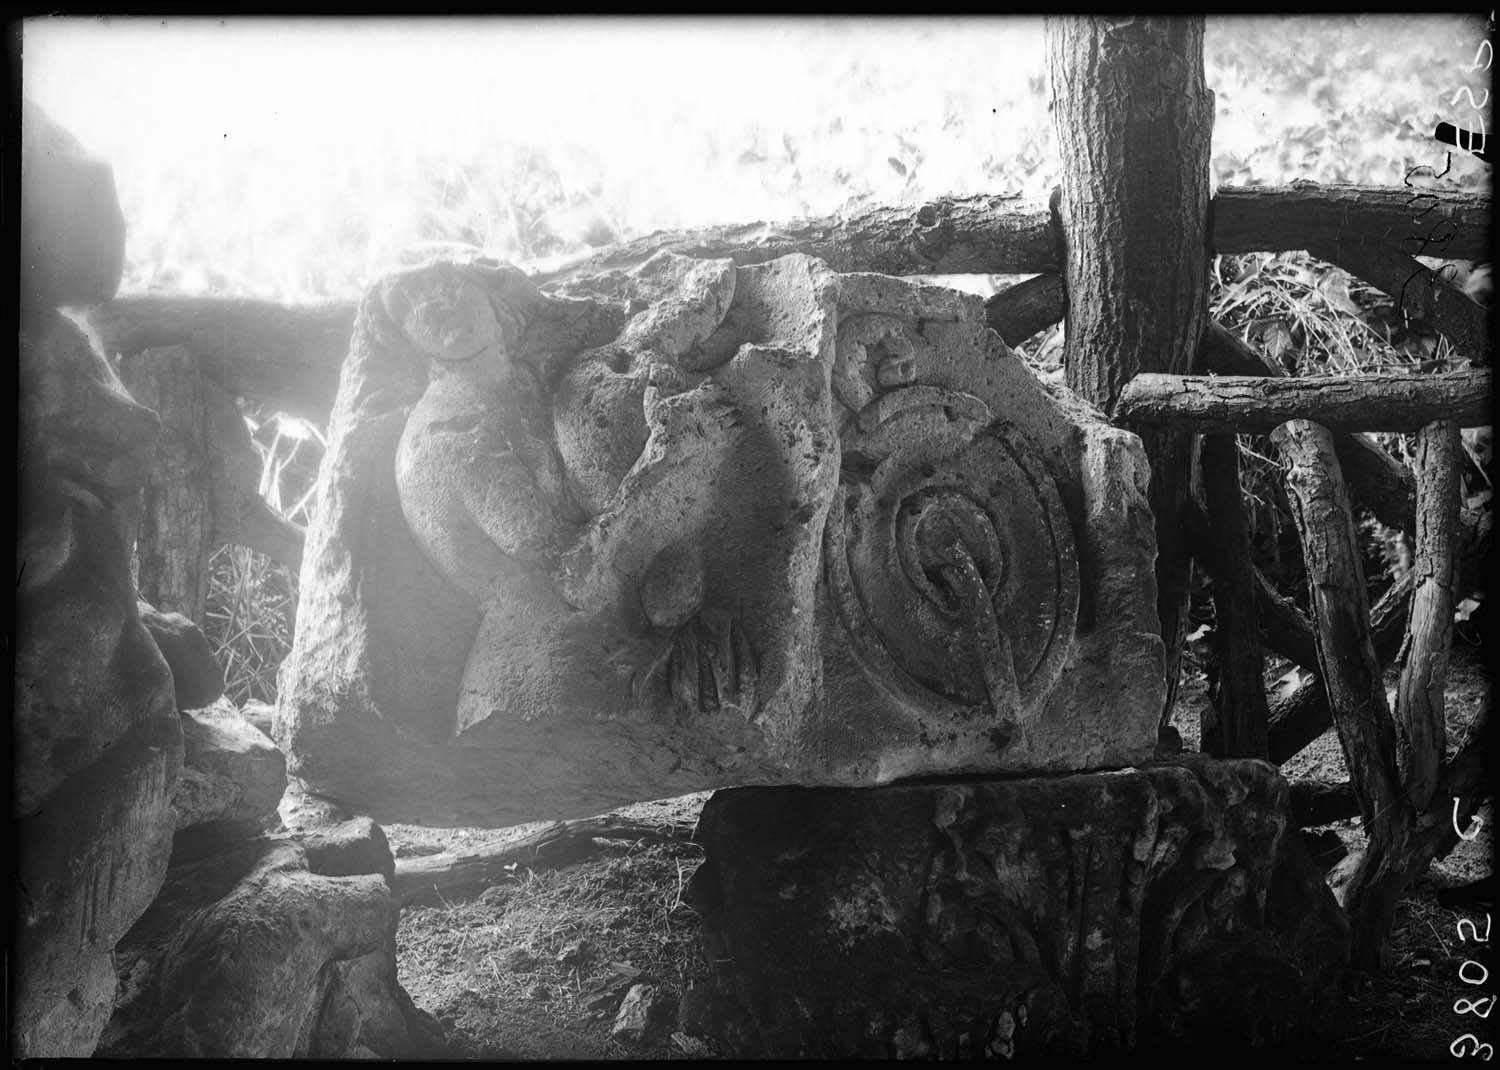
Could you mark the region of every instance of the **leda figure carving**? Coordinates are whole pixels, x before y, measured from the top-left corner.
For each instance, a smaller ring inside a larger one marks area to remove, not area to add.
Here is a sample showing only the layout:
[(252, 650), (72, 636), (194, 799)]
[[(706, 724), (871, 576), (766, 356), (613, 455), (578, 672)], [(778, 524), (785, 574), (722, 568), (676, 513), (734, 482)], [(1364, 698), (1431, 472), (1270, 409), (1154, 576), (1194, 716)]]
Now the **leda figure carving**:
[(806, 704), (812, 681), (796, 671), (811, 636), (819, 537), (837, 472), (826, 363), (803, 344), (707, 345), (721, 326), (735, 296), (735, 269), (727, 262), (661, 257), (640, 269), (638, 287), (661, 295), (606, 346), (561, 356), (539, 344), (532, 328), (541, 301), (515, 278), (504, 290), (482, 289), (457, 269), (432, 268), (395, 279), (383, 295), (386, 312), (427, 359), (430, 384), (408, 417), (395, 458), (402, 512), (423, 551), (477, 607), (482, 619), (464, 672), (455, 730), (476, 739), (559, 709), (630, 721), (732, 716), (747, 722)]

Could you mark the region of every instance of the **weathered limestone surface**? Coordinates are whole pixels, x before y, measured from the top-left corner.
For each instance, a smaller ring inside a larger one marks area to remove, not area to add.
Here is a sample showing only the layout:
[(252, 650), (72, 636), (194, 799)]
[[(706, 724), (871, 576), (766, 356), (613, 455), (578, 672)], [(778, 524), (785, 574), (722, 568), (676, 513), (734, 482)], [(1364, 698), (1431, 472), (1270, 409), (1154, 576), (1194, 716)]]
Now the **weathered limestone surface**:
[(172, 675), (175, 703), (180, 712), (208, 707), (223, 695), (224, 690), (223, 671), (206, 636), (194, 622), (180, 613), (162, 611), (144, 601), (137, 601), (137, 609), (141, 620), (166, 661)]
[(54, 309), (57, 304), (106, 300), (117, 289), (122, 268), (123, 226), (109, 166), (86, 154), (72, 137), (29, 104), (23, 106), (19, 370), (16, 622), (12, 726), (15, 943), (9, 994), (15, 1056), (89, 1056), (109, 1014), (115, 986), (109, 951), (154, 897), (165, 875), (173, 828), (169, 792), (183, 754), (171, 673), (138, 614), (129, 561), (139, 495), (160, 426), (154, 414), (134, 401), (78, 328)]
[(226, 699), (205, 708), (185, 710), (182, 715), (185, 748), (183, 771), (173, 789), (172, 802), (178, 830), (202, 825), (219, 837), (258, 832), (274, 817), (287, 784), (285, 757), (264, 734), (243, 717)]
[(689, 899), (703, 917), (707, 957), (717, 964), (721, 999), (705, 1029), (744, 1057), (1082, 1058), (1130, 1049), (1291, 1050), (1309, 1038), (1336, 1004), (1336, 984), (1348, 956), (1348, 926), (1290, 823), (1286, 783), (1267, 762), (1197, 759), (1107, 773), (866, 789), (745, 789), (715, 793), (702, 813), (698, 833), (706, 858), (690, 885)]
[(109, 300), (117, 290), (123, 270), (125, 226), (109, 164), (87, 152), (75, 138), (29, 101), (23, 101), (21, 135), (22, 209), (20, 215), (21, 307), (43, 310), (66, 305), (89, 305)]
[(149, 903), (165, 876), (174, 825), (169, 792), (181, 763), (182, 742), (169, 668), (140, 619), (130, 571), (130, 547), (136, 521), (136, 499), (158, 430), (155, 415), (134, 402), (78, 329), (53, 309), (31, 309), (23, 315), (19, 348), (19, 481), (14, 699), (12, 719), (13, 809), (16, 858), (15, 1050), (21, 1056), (88, 1056), (108, 1015), (113, 983), (109, 951)]
[(880, 784), (916, 774), (1080, 769), (1126, 765), (1152, 753), (1162, 678), (1151, 575), (1154, 546), (1140, 443), (1058, 389), (1044, 387), (986, 325), (979, 299), (876, 275), (836, 274), (804, 255), (747, 267), (662, 254), (634, 270), (570, 284), (566, 295), (542, 294), (511, 267), (438, 263), (388, 278), (362, 301), (335, 408), (304, 563), (296, 640), (284, 672), (276, 735), (308, 787), (382, 819), (491, 824), (596, 813), (626, 801), (736, 784)]
[(432, 1046), (441, 1030), (413, 1006), (396, 981), (395, 942), (397, 911), (388, 885), (395, 866), (380, 828), (363, 818), (319, 833), (240, 839), (200, 857), (175, 855), (163, 893), (115, 949), (122, 991), (98, 1050), (105, 1057), (238, 1058), (413, 1058), (439, 1054)]
[(82, 333), (54, 306), (106, 300), (118, 286), (123, 263), (123, 224), (109, 166), (86, 153), (72, 137), (29, 103), (23, 106), (22, 157), (16, 622), (12, 730), (16, 926), (12, 1002), (13, 1052), (18, 1056), (89, 1056), (108, 1017), (115, 986), (109, 951), (155, 896), (165, 874), (173, 829), (169, 792), (183, 754), (170, 670), (139, 616), (129, 563), (139, 495), (160, 429), (155, 414), (135, 402)]

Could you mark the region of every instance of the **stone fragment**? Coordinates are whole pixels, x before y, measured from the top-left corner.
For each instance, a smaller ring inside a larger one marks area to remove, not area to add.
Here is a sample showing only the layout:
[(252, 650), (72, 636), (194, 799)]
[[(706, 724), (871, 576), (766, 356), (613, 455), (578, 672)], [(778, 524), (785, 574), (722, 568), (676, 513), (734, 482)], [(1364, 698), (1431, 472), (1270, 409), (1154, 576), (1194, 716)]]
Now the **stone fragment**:
[(285, 666), (277, 740), (308, 787), (379, 819), (487, 826), (600, 813), (618, 804), (742, 784), (875, 785), (917, 775), (1111, 768), (1151, 757), (1164, 687), (1153, 587), (1154, 534), (1141, 443), (1058, 386), (1043, 384), (989, 328), (977, 297), (876, 275), (838, 274), (804, 255), (744, 267), (663, 254), (632, 270), (571, 282), (564, 297), (539, 292), (514, 268), (440, 262), (388, 277), (362, 302), (329, 431), (293, 650)]
[(299, 842), (306, 854), (310, 871), (327, 876), (342, 876), (378, 873), (389, 883), (394, 877), (394, 862), (384, 830), (367, 817), (360, 817), (305, 833), (299, 837)]
[(708, 1044), (694, 1036), (680, 1031), (671, 1034), (671, 1041), (678, 1050), (691, 1057), (710, 1057), (713, 1053), (712, 1048)]
[(652, 1044), (665, 1036), (675, 1017), (677, 1009), (675, 996), (667, 989), (657, 984), (639, 983), (631, 986), (620, 1005), (610, 1032), (610, 1038), (634, 1045)]
[[(385, 874), (393, 865), (379, 828), (366, 822), (325, 837), (265, 837), (237, 841), (206, 857), (173, 865), (161, 895), (115, 950), (123, 988), (98, 1050), (101, 1056), (127, 1058), (411, 1058), (429, 1055), (433, 1027), (413, 1006), (396, 981), (395, 932), (397, 912)], [(370, 860), (374, 871), (347, 873), (356, 857)]]
[(708, 998), (693, 997), (694, 1032), (713, 1033), (738, 1057), (1103, 1058), (1126, 1050), (1293, 1051), (1313, 1039), (1337, 1004), (1337, 985), (1348, 956), (1348, 925), (1290, 823), (1287, 784), (1266, 762), (1184, 759), (1115, 772), (868, 789), (742, 789), (714, 794), (697, 826), (706, 856), (689, 889), (719, 986), (737, 1009), (705, 1014)]
[(350, 812), (336, 801), (308, 790), (306, 784), (294, 776), (289, 775), (286, 790), (277, 809), (283, 826), (292, 832), (310, 832), (345, 822), (352, 818)]
[(558, 953), (555, 961), (560, 965), (566, 967), (578, 967), (583, 965), (593, 958), (595, 952), (592, 943), (584, 937), (567, 943)]
[(15, 947), (11, 994), (13, 1052), (20, 1057), (89, 1056), (105, 1019), (115, 984), (108, 954), (161, 888), (172, 846), (171, 786), (181, 766), (183, 746), (170, 669), (139, 616), (129, 565), (137, 497), (159, 427), (155, 415), (134, 402), (76, 325), (52, 309), (31, 307), (23, 311), (19, 342), (17, 586), (12, 727)]
[(727, 1050), (745, 1050), (754, 1043), (756, 1036), (753, 1024), (738, 1003), (715, 984), (702, 983), (691, 986), (679, 1000), (678, 1021), (680, 1030), (689, 1037), (712, 1039)]
[(16, 1022), (17, 1032), (35, 1052), (38, 1039), (44, 1039), (50, 1058), (88, 1059), (92, 1055), (112, 1011), (116, 990), (116, 978), (113, 960), (108, 953), (94, 955), (82, 968), (82, 978), (78, 986), (59, 999), (44, 1003), (39, 1010)]
[(178, 830), (211, 823), (220, 834), (230, 835), (259, 832), (275, 816), (287, 782), (285, 757), (263, 734), (246, 722), (227, 699), (210, 706), (181, 713), (185, 746), (183, 773), (174, 788), (172, 799)]
[(270, 740), (273, 735), (273, 723), (275, 715), (275, 709), (274, 705), (251, 699), (245, 702), (240, 711), (243, 718)]
[(21, 133), (21, 296), (23, 310), (106, 302), (117, 291), (123, 270), (125, 228), (110, 164), (87, 152), (74, 137), (29, 101), (23, 101)]
[(182, 614), (160, 611), (145, 602), (137, 602), (137, 608), (141, 619), (171, 670), (176, 704), (179, 711), (196, 710), (209, 706), (223, 695), (224, 685), (222, 669), (207, 638), (198, 626)]

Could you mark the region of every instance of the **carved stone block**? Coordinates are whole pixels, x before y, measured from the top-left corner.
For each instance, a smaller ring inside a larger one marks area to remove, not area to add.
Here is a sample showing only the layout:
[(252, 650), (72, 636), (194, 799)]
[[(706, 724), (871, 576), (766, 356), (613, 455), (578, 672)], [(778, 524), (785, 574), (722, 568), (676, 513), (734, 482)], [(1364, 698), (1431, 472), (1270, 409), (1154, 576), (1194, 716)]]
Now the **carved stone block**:
[(1085, 1058), (1138, 1049), (1293, 1051), (1314, 1036), (1337, 1002), (1336, 986), (1348, 956), (1348, 925), (1290, 823), (1286, 782), (1266, 762), (1196, 760), (1116, 772), (871, 789), (746, 789), (715, 793), (701, 815), (697, 835), (706, 855), (689, 888), (688, 898), (703, 918), (707, 958), (717, 966), (718, 1006), (704, 1028), (742, 1057)]
[(804, 255), (746, 267), (661, 254), (634, 270), (570, 284), (567, 294), (542, 294), (512, 267), (438, 263), (387, 278), (362, 301), (335, 408), (306, 553), (294, 651), (285, 666), (277, 732), (297, 777), (360, 812), (408, 821), (493, 824), (596, 813), (623, 802), (738, 784), (874, 785), (913, 775), (1092, 768), (1130, 764), (1152, 754), (1163, 684), (1152, 577), (1154, 546), (1141, 445), (1059, 388), (1044, 386), (986, 325), (978, 298), (877, 275), (837, 274)]

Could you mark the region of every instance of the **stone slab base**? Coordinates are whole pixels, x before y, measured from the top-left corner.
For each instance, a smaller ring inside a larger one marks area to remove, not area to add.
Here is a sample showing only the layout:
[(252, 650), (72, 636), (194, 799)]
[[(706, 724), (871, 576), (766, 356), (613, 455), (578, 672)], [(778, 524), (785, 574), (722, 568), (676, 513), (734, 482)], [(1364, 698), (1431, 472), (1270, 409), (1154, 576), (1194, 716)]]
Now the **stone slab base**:
[(722, 995), (715, 1031), (732, 1053), (746, 1057), (1091, 1057), (1127, 1050), (1277, 1050), (1308, 1041), (1332, 1005), (1347, 956), (1348, 926), (1289, 820), (1287, 785), (1268, 763), (1187, 758), (1137, 769), (1049, 778), (979, 779), (867, 789), (744, 788), (716, 793), (702, 812), (698, 835), (707, 855), (690, 888)]

